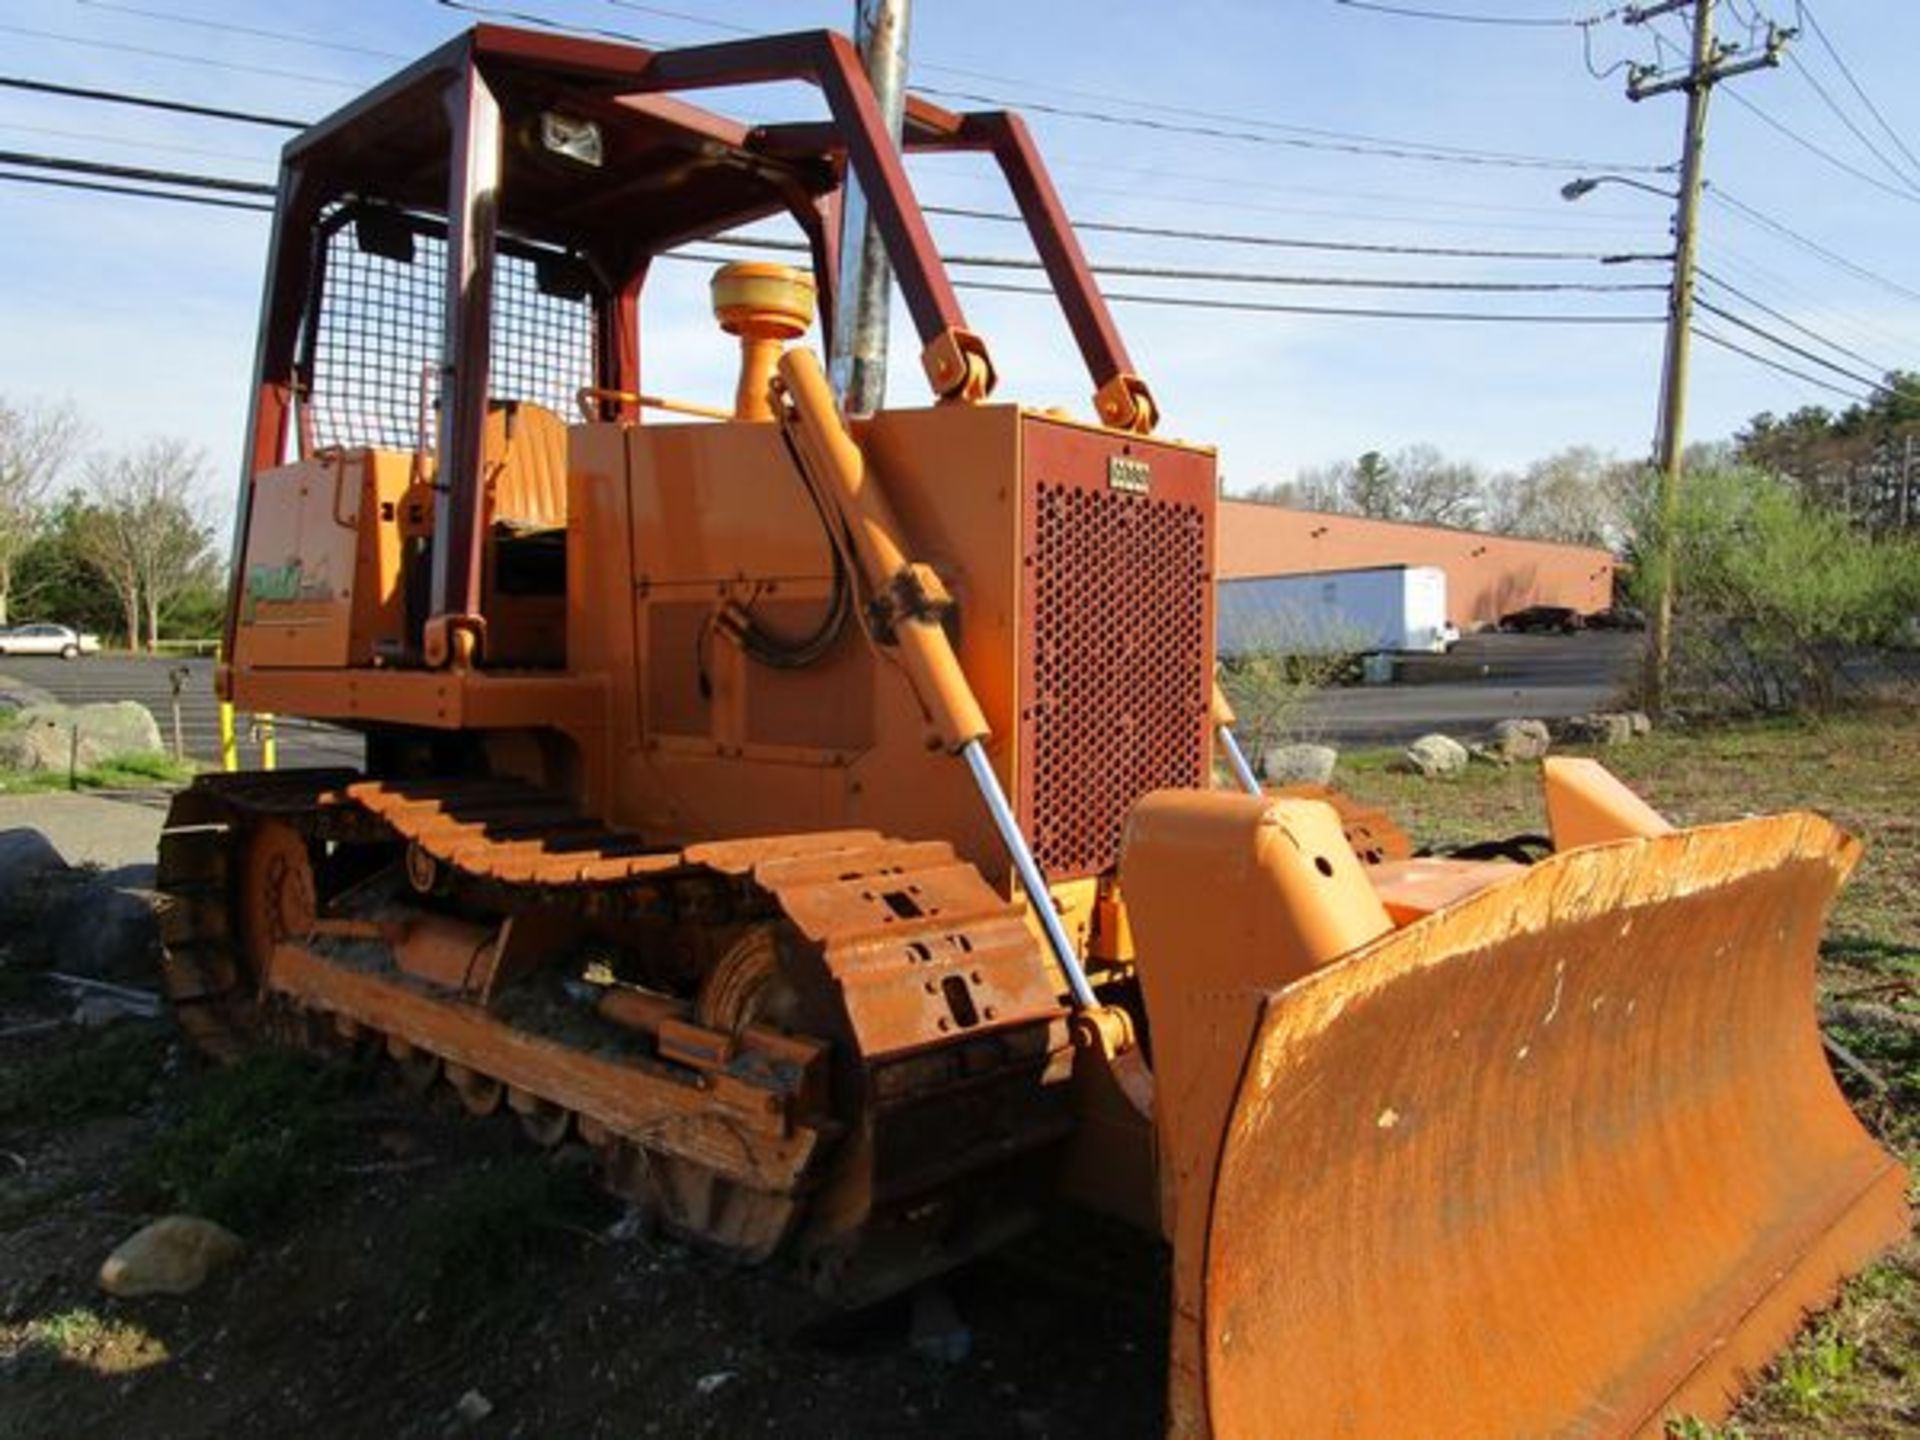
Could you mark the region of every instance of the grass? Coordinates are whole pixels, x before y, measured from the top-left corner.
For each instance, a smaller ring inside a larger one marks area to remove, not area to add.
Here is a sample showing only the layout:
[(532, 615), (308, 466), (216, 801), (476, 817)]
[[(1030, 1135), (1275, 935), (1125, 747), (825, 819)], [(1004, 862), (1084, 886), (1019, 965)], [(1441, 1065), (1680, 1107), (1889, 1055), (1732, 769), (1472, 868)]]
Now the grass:
[(180, 762), (161, 752), (137, 752), (111, 757), (99, 765), (79, 769), (70, 779), (65, 770), (0, 772), (0, 794), (38, 793), (73, 789), (86, 790), (133, 790), (180, 786), (190, 782), (200, 769), (193, 762)]
[(345, 1071), (293, 1054), (268, 1052), (202, 1075), (193, 1086), (186, 1109), (156, 1139), (139, 1165), (137, 1179), (161, 1202), (219, 1222), (245, 1235), (290, 1218), (303, 1200), (325, 1189), (333, 1180), (348, 1137), (339, 1104), (351, 1079)]
[(470, 1309), (510, 1290), (521, 1279), (539, 1274), (538, 1260), (575, 1241), (587, 1227), (604, 1218), (607, 1202), (582, 1168), (559, 1165), (546, 1156), (518, 1155), (486, 1165), (456, 1189), (436, 1195), (408, 1216), (413, 1285), (451, 1309)]
[[(1663, 733), (1594, 754), (1664, 813), (1681, 823), (1704, 823), (1781, 810), (1810, 809), (1824, 813), (1866, 842), (1864, 858), (1836, 905), (1822, 949), (1820, 987), (1826, 1030), (1876, 1073), (1884, 1092), (1842, 1070), (1841, 1080), (1866, 1122), (1911, 1166), (1920, 1166), (1920, 836), (1920, 725), (1910, 711), (1867, 714), (1815, 725), (1771, 721), (1695, 733)], [(1849, 1284), (1833, 1307), (1810, 1324), (1724, 1426), (1678, 1416), (1668, 1433), (1685, 1440), (1868, 1440), (1920, 1433), (1920, 1246), (1912, 1241)], [(1343, 755), (1337, 782), (1360, 798), (1387, 807), (1421, 845), (1442, 845), (1546, 829), (1537, 768), (1479, 765), (1443, 781), (1398, 774), (1387, 768), (1395, 751)]]
[(144, 1105), (150, 1096), (171, 1040), (163, 1025), (128, 1021), (97, 1031), (77, 1031), (72, 1043), (46, 1058), (0, 1070), (0, 1122), (30, 1124), (66, 1124), (97, 1117), (127, 1113)]
[(15, 1355), (40, 1358), (76, 1366), (104, 1374), (123, 1374), (163, 1362), (169, 1357), (165, 1344), (134, 1323), (103, 1316), (88, 1307), (77, 1307), (10, 1325), (0, 1325), (0, 1356)]

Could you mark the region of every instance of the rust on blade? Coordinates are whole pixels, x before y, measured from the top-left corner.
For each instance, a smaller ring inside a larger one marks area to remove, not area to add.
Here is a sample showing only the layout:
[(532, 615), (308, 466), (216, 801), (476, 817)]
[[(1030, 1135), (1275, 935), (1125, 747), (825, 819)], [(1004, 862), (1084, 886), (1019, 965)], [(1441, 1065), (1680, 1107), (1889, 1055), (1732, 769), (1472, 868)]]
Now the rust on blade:
[(1191, 1435), (1657, 1436), (1671, 1413), (1724, 1414), (1748, 1379), (1850, 1272), (1907, 1233), (1906, 1171), (1867, 1136), (1826, 1070), (1813, 1009), (1814, 962), (1825, 914), (1858, 846), (1819, 816), (1788, 815), (1589, 847), (1554, 856), (1263, 997), (1209, 1188), (1179, 1203), (1203, 1209), (1204, 1257), (1177, 1257), (1174, 1432)]

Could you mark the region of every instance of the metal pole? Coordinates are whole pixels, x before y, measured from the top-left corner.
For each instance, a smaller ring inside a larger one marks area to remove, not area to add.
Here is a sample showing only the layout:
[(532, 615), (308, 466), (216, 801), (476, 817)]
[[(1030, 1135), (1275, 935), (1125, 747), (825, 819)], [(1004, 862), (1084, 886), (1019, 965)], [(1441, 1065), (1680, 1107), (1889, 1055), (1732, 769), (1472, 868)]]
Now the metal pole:
[[(878, 229), (860, 185), (849, 168), (844, 178), (839, 271), (829, 369), (832, 387), (846, 415), (867, 415), (879, 409), (884, 400), (892, 274)], [(905, 102), (910, 0), (856, 0), (856, 39), (890, 139), (898, 144)]]
[(1098, 1000), (1053, 904), (1052, 894), (1017, 823), (980, 740), (974, 739), (964, 744), (961, 753), (988, 808), (994, 824), (1010, 856), (1022, 886), (1041, 923), (1045, 936), (1078, 1006), (1084, 1009), (1098, 1008)]
[(1250, 795), (1261, 796), (1264, 792), (1230, 725), (1221, 724), (1216, 727), (1216, 733), (1228, 760), (1229, 765), (1241, 787)]
[(1694, 0), (1693, 46), (1690, 71), (1685, 88), (1688, 98), (1681, 177), (1674, 223), (1675, 250), (1663, 368), (1661, 408), (1654, 454), (1657, 468), (1655, 598), (1646, 665), (1646, 705), (1656, 717), (1665, 710), (1671, 661), (1675, 540), (1674, 533), (1684, 442), (1685, 410), (1697, 250), (1697, 230), (1708, 100), (1717, 56), (1712, 36), (1713, 0)]

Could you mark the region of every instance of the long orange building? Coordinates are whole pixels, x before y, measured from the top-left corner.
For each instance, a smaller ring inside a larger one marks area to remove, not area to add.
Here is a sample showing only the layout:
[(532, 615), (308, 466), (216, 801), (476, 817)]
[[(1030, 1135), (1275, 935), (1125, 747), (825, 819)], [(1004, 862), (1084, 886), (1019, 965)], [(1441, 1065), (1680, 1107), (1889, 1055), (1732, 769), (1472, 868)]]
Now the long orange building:
[(1224, 499), (1219, 510), (1216, 570), (1219, 579), (1331, 571), (1400, 564), (1437, 566), (1447, 572), (1449, 619), (1463, 630), (1494, 624), (1501, 616), (1535, 604), (1565, 606), (1589, 614), (1611, 604), (1615, 558), (1602, 548), (1500, 536), (1470, 530), (1389, 521)]

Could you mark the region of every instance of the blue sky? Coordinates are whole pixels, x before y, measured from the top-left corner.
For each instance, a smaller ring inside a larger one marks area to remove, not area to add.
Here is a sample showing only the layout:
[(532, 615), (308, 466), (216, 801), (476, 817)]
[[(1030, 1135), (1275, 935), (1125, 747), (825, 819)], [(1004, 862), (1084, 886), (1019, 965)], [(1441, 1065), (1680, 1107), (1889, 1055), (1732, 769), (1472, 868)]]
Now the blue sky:
[[(1657, 253), (1668, 244), (1666, 202), (1616, 184), (1569, 205), (1556, 192), (1575, 175), (1674, 160), (1684, 104), (1678, 96), (1628, 103), (1620, 74), (1590, 76), (1578, 28), (1438, 24), (1322, 0), (1170, 5), (918, 0), (911, 42), (918, 86), (1122, 117), (1121, 124), (1028, 109), (1070, 211), (1082, 219), (1286, 238), (1421, 247)], [(1660, 358), (1660, 326), (1437, 323), (1117, 305), (1116, 314), (1173, 434), (1218, 444), (1231, 487), (1288, 479), (1302, 466), (1423, 441), (1490, 467), (1512, 467), (1572, 443), (1638, 456), (1648, 447)], [(1920, 171), (1861, 105), (1855, 81), (1908, 148), (1920, 153), (1920, 98), (1907, 75), (1920, 48), (1920, 7), (1907, 0), (1820, 0), (1814, 13), (1853, 80), (1811, 33), (1795, 43), (1801, 63), (1732, 82), (1740, 100), (1906, 199), (1816, 156), (1722, 91), (1712, 113), (1702, 263), (1777, 315), (1719, 291), (1726, 308), (1855, 372), (1920, 362), (1920, 230)], [(239, 454), (266, 221), (257, 215), (0, 183), (0, 396), (75, 400), (106, 444), (179, 433), (207, 447), (224, 493)], [(0, 0), (6, 74), (315, 117), (474, 19), (439, 0)], [(0, 149), (267, 180), (279, 132), (0, 90)], [(1087, 234), (1095, 261), (1310, 276), (1486, 282), (1658, 283), (1662, 266), (1362, 255)], [(505, 8), (681, 45), (749, 31), (846, 24), (853, 1), (499, 0)], [(1264, 303), (1567, 314), (1659, 315), (1659, 293), (1488, 294), (1109, 280), (1108, 288)], [(1002, 396), (1087, 410), (1087, 387), (1055, 311), (1031, 297), (962, 292), (1003, 371)], [(706, 317), (701, 274), (678, 266), (648, 305), (650, 387), (712, 402), (727, 398), (732, 354)], [(1755, 412), (1846, 400), (1710, 346), (1697, 346), (1690, 436), (1724, 437)], [(923, 201), (1000, 208), (1005, 200), (984, 161), (915, 162)], [(1280, 143), (1343, 140), (1304, 129), (1550, 161), (1539, 164), (1449, 164)], [(1614, 19), (1588, 27), (1594, 65), (1674, 59), (1687, 34), (1675, 16), (1658, 23), (1668, 49)], [(1594, 13), (1579, 0), (1432, 0), (1426, 8), (1537, 20)], [(946, 218), (934, 228), (948, 251), (1029, 254), (1015, 228)], [(759, 119), (807, 112), (809, 96), (765, 89), (706, 101)], [(1741, 40), (1755, 8), (1791, 22), (1794, 0), (1722, 0), (1722, 33)], [(1721, 320), (1726, 336), (1857, 392), (1860, 388)], [(919, 403), (913, 345), (895, 345), (894, 401)], [(1782, 224), (1878, 280), (1816, 256), (1747, 212)], [(1894, 165), (1893, 174), (1825, 105), (1817, 83)], [(1254, 133), (1260, 141), (1188, 134), (1194, 128)]]

